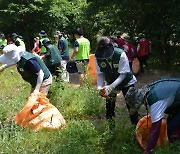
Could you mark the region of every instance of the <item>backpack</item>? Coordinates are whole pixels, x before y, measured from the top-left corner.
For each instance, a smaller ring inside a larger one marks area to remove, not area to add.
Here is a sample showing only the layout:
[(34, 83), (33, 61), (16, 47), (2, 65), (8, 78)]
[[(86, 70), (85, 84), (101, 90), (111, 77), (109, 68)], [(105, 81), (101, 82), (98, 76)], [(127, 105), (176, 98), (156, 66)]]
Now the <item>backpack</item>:
[(131, 44), (131, 55), (132, 59), (136, 58), (137, 56), (137, 50), (136, 46), (135, 46)]

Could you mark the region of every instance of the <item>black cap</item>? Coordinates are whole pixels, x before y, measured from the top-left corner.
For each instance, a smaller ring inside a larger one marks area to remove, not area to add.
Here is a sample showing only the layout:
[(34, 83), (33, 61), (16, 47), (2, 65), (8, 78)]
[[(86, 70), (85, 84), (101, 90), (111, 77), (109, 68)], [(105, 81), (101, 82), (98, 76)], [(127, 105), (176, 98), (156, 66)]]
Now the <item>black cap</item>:
[(110, 58), (113, 54), (114, 52), (114, 48), (109, 37), (104, 36), (102, 37), (98, 40), (98, 45), (96, 46), (98, 46), (95, 52), (95, 57), (98, 59), (106, 59)]
[(67, 72), (72, 73), (77, 73), (78, 71), (77, 67), (76, 62), (72, 61), (69, 61), (66, 66), (66, 68)]
[(11, 36), (11, 38), (15, 38), (19, 36), (19, 35), (16, 34), (18, 33), (13, 33)]
[(48, 35), (47, 34), (44, 30), (40, 30), (42, 31), (39, 33), (39, 36), (43, 37)]
[(44, 44), (52, 42), (51, 41), (47, 39), (44, 39), (42, 42)]

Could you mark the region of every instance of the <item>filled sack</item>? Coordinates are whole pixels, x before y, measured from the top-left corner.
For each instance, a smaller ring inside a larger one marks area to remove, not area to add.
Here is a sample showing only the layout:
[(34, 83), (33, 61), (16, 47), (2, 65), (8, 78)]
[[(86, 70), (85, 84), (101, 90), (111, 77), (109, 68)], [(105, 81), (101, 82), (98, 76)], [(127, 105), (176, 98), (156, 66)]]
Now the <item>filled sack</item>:
[[(145, 150), (146, 148), (147, 143), (150, 132), (152, 125), (151, 118), (149, 114), (148, 116), (144, 116), (144, 117), (140, 119), (136, 126), (136, 138), (141, 147)], [(158, 146), (165, 145), (168, 141), (167, 131), (167, 127), (166, 120), (163, 119), (162, 121), (160, 133), (157, 143)]]
[(32, 128), (34, 131), (38, 131), (43, 128), (50, 129), (55, 129), (60, 128), (66, 124), (65, 120), (62, 115), (56, 107), (51, 104), (44, 94), (40, 93), (32, 93), (28, 99), (27, 103), (19, 113), (15, 115), (14, 120), (15, 118), (15, 122), (21, 126)]

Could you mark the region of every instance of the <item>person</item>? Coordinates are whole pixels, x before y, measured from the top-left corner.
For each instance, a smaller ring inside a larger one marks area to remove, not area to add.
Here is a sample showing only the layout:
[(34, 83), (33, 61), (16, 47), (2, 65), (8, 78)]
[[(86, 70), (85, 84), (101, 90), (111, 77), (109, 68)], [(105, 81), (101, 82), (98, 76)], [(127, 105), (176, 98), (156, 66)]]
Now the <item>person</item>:
[(120, 36), (122, 35), (117, 35), (116, 40), (118, 43), (118, 47), (122, 49), (123, 49), (124, 41), (122, 37)]
[(77, 65), (79, 76), (80, 85), (83, 85), (83, 82), (85, 74), (87, 69), (87, 65), (89, 60), (90, 48), (90, 41), (86, 38), (83, 36), (83, 32), (82, 29), (78, 28), (77, 28), (74, 33), (74, 35), (76, 39), (76, 40), (74, 44), (74, 50), (71, 56), (71, 60), (74, 60), (74, 57), (77, 64)]
[(32, 50), (32, 53), (34, 53), (39, 55), (41, 50), (39, 46), (40, 46), (40, 42), (39, 37), (35, 37), (34, 40), (34, 46)]
[(17, 33), (13, 33), (11, 36), (12, 40), (12, 44), (13, 43), (17, 46), (21, 46), (25, 49), (23, 50), (26, 50), (25, 43), (24, 42)]
[(39, 46), (41, 50), (40, 49), (40, 54), (43, 54), (47, 52), (45, 51), (47, 51), (45, 46), (43, 45), (43, 41), (44, 39), (49, 40), (48, 36), (47, 38), (47, 33), (43, 30), (41, 30), (39, 34), (40, 39)]
[(42, 60), (30, 53), (24, 50), (24, 48), (20, 46), (18, 48), (17, 46), (13, 44), (10, 44), (3, 48), (3, 53), (0, 57), (0, 63), (4, 63), (3, 64), (0, 68), (0, 72), (1, 72), (5, 69), (11, 66), (16, 65), (18, 71), (24, 80), (31, 84), (31, 92), (40, 92), (45, 94), (46, 96), (51, 85), (52, 83), (52, 76), (50, 72)]
[(119, 47), (118, 43), (115, 37), (114, 36), (110, 36), (111, 41), (114, 47)]
[(46, 65), (50, 71), (52, 75), (56, 75), (54, 76), (58, 77), (60, 76), (60, 72), (59, 70), (61, 67), (61, 61), (62, 59), (58, 49), (56, 46), (52, 45), (50, 40), (46, 39), (44, 39), (42, 43), (43, 43), (44, 47), (46, 47), (46, 51), (47, 49), (46, 53), (45, 53), (41, 55), (41, 59), (43, 59)]
[(62, 32), (58, 31), (57, 30), (54, 36), (58, 41), (58, 45), (57, 46), (61, 55), (62, 59), (61, 64), (62, 72), (63, 70), (61, 77), (65, 82), (69, 82), (69, 74), (66, 69), (67, 62), (70, 60), (69, 52), (69, 48), (67, 39), (64, 37)]
[[(101, 91), (100, 92), (101, 96), (106, 97), (106, 118), (110, 121), (114, 121), (115, 113), (115, 105), (117, 93), (117, 91), (122, 90), (123, 95), (125, 96), (129, 88), (134, 86), (135, 82), (137, 81), (135, 77), (132, 73), (130, 69), (128, 59), (125, 52), (122, 49), (114, 47), (113, 46), (109, 37), (103, 36), (102, 37), (98, 39), (97, 50), (96, 48), (95, 54), (96, 62), (97, 82), (97, 89)], [(136, 125), (138, 121), (138, 112), (136, 112), (132, 115), (130, 115), (130, 119), (132, 124)], [(129, 112), (130, 108), (128, 104), (126, 104)], [(107, 84), (105, 86), (105, 80)]]
[(139, 36), (137, 40), (138, 45), (137, 46), (137, 57), (139, 61), (140, 65), (140, 68), (142, 73), (144, 72), (144, 68), (143, 65), (145, 65), (148, 70), (148, 65), (147, 61), (151, 52), (151, 43), (149, 39), (145, 38), (146, 37), (142, 34), (139, 34)]
[(2, 32), (0, 35), (0, 49), (3, 49), (7, 44), (7, 39), (6, 39), (4, 34)]
[(171, 78), (167, 78), (169, 79), (162, 79), (149, 84), (142, 87), (138, 89), (134, 87), (130, 88), (127, 93), (125, 97), (125, 99), (131, 108), (132, 112), (138, 110), (143, 103), (146, 107), (149, 106), (149, 110), (152, 122), (152, 126), (149, 137), (145, 153), (149, 154), (151, 150), (155, 148), (160, 132), (161, 123), (165, 113), (169, 115), (167, 119), (167, 131), (169, 140), (172, 141), (178, 139), (180, 139), (180, 136), (177, 136), (177, 134), (180, 134), (180, 78), (175, 79)]
[(131, 42), (130, 37), (126, 36), (125, 38), (124, 36), (124, 41), (123, 50), (125, 51), (129, 61), (129, 64), (132, 71), (132, 67), (133, 55), (133, 50), (132, 46), (130, 42)]

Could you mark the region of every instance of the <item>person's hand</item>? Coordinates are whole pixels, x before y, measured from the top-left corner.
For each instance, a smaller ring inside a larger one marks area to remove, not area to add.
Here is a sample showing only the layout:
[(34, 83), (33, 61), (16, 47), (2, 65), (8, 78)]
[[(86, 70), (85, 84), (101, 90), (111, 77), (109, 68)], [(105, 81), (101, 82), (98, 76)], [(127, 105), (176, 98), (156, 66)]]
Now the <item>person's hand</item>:
[(0, 73), (4, 71), (5, 68), (2, 66), (0, 68)]
[(99, 91), (99, 95), (106, 98), (109, 96), (106, 94), (105, 87), (99, 87), (97, 88)]
[(105, 85), (105, 89), (106, 95), (110, 95), (111, 93), (114, 89), (115, 88), (111, 85), (107, 85), (106, 87)]
[(70, 61), (74, 61), (75, 60), (71, 57), (70, 56)]
[(111, 85), (108, 85), (100, 88), (99, 86), (100, 94), (101, 96), (106, 98), (107, 97), (109, 96), (114, 89), (115, 88)]
[(39, 93), (39, 89), (35, 89), (33, 92), (34, 94), (38, 94)]

